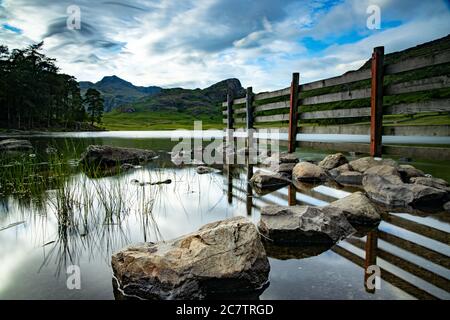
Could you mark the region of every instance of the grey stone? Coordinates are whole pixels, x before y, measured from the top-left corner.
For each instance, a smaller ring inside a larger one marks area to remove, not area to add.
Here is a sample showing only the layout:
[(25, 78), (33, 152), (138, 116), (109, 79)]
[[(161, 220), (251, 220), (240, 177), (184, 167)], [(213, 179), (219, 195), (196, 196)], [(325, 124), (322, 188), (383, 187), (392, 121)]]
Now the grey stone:
[(355, 224), (371, 225), (379, 223), (381, 219), (381, 217), (376, 206), (361, 192), (355, 192), (348, 196), (333, 202), (328, 205), (331, 207), (337, 207), (343, 211), (345, 216), (350, 223)]
[(355, 172), (356, 171), (363, 173), (368, 169), (372, 167), (382, 165), (386, 165), (394, 167), (398, 166), (396, 162), (394, 160), (390, 159), (379, 159), (371, 157), (365, 157), (358, 159), (354, 160), (349, 163)]
[(341, 153), (337, 153), (335, 154), (329, 155), (324, 158), (318, 165), (321, 167), (326, 170), (330, 170), (338, 167), (347, 163), (348, 163), (348, 161), (345, 156)]
[(117, 147), (105, 145), (90, 145), (82, 155), (80, 162), (91, 167), (114, 167), (126, 163), (135, 165), (147, 162), (153, 159), (156, 155), (156, 153), (150, 150)]
[(327, 180), (328, 176), (324, 169), (314, 164), (307, 162), (299, 162), (294, 168), (292, 172), (293, 179), (298, 181), (309, 182), (322, 181)]
[(8, 152), (10, 151), (14, 152), (29, 151), (33, 150), (33, 146), (31, 145), (30, 141), (26, 140), (10, 139), (0, 140), (0, 151), (4, 152)]
[(197, 231), (170, 241), (155, 243), (146, 243), (128, 247), (112, 255), (112, 266), (115, 278), (120, 289), (126, 294), (148, 299), (206, 299), (222, 294), (230, 295), (245, 292), (251, 292), (259, 289), (267, 283), (270, 266), (262, 243), (255, 225), (243, 216), (207, 224)]
[(355, 230), (346, 219), (342, 210), (335, 208), (325, 207), (321, 208), (308, 206), (265, 206), (261, 212), (261, 218), (258, 226), (263, 235), (271, 242), (275, 244), (332, 244), (352, 234)]
[(335, 181), (343, 185), (361, 185), (362, 183), (363, 174), (359, 172), (353, 171), (346, 171), (339, 175), (335, 178)]
[(408, 184), (401, 182), (395, 182), (400, 177), (394, 176), (365, 175), (363, 179), (363, 187), (369, 197), (373, 200), (392, 207), (405, 207), (410, 206), (414, 208), (427, 208), (431, 209), (442, 206), (448, 194), (442, 190), (418, 184)]

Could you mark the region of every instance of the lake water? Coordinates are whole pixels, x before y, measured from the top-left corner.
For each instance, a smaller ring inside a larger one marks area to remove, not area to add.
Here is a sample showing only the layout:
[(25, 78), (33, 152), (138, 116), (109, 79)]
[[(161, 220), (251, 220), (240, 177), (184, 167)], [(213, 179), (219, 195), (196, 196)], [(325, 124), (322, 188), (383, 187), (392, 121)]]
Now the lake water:
[[(110, 261), (112, 253), (127, 245), (138, 242), (168, 240), (196, 230), (206, 223), (235, 216), (246, 216), (257, 224), (262, 206), (270, 204), (288, 205), (288, 193), (294, 194), (298, 204), (323, 205), (341, 196), (339, 192), (331, 193), (326, 188), (294, 190), (289, 186), (260, 197), (248, 187), (248, 170), (256, 171), (259, 167), (235, 166), (220, 168), (212, 174), (198, 175), (194, 166), (174, 166), (168, 153), (177, 142), (171, 140), (167, 133), (117, 132), (71, 133), (33, 135), (28, 137), (36, 148), (36, 162), (47, 161), (46, 148), (53, 147), (67, 159), (78, 159), (82, 151), (90, 144), (105, 144), (152, 149), (158, 153), (159, 158), (146, 165), (119, 175), (94, 179), (89, 177), (75, 166), (70, 169), (70, 175), (64, 177), (62, 184), (65, 196), (73, 198), (73, 206), (64, 217), (59, 214), (58, 190), (61, 186), (35, 193), (30, 197), (19, 194), (0, 194), (0, 299), (114, 299)], [(444, 214), (387, 213), (377, 229), (370, 231), (369, 238), (377, 239), (377, 247), (366, 245), (367, 231), (340, 242), (331, 248), (267, 248), (271, 268), (269, 286), (260, 294), (259, 299), (449, 299), (450, 255), (449, 237), (450, 219)], [(376, 255), (382, 278), (379, 289), (366, 290), (364, 278), (364, 258)], [(450, 181), (450, 165), (442, 162), (418, 162), (410, 163), (432, 175)], [(68, 290), (66, 268), (71, 265), (79, 265), (81, 273), (81, 289)], [(298, 157), (309, 160), (321, 160), (326, 154), (317, 151), (298, 150)], [(136, 179), (145, 183), (171, 179), (172, 184), (142, 187), (131, 181)], [(341, 188), (347, 192), (353, 189)], [(0, 170), (11, 170), (7, 167)]]

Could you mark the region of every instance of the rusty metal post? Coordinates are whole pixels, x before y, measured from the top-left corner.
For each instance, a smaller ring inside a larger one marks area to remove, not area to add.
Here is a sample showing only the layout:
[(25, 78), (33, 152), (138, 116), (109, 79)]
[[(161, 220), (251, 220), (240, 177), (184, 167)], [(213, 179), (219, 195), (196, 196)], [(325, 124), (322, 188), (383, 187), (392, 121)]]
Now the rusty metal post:
[(372, 55), (371, 76), (371, 118), (370, 141), (370, 155), (373, 157), (381, 157), (382, 153), (382, 141), (383, 101), (384, 59), (384, 47), (375, 47)]
[(295, 152), (296, 146), (296, 141), (298, 121), (298, 111), (299, 89), (299, 73), (293, 73), (290, 91), (290, 105), (289, 120), (288, 143), (288, 152), (290, 153)]

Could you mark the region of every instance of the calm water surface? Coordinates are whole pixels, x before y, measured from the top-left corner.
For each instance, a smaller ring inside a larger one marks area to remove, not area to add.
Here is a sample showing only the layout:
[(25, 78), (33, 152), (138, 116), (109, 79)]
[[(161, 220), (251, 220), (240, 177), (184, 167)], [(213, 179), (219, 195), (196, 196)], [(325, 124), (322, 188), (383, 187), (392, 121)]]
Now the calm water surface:
[[(71, 214), (63, 220), (58, 213), (57, 189), (48, 190), (36, 199), (0, 195), (0, 299), (114, 299), (110, 261), (112, 253), (127, 245), (138, 242), (167, 240), (194, 231), (206, 223), (234, 216), (246, 216), (257, 224), (262, 206), (269, 204), (287, 205), (288, 186), (264, 196), (258, 196), (249, 188), (247, 182), (248, 170), (258, 170), (244, 166), (220, 168), (213, 174), (198, 175), (192, 166), (178, 167), (171, 163), (169, 152), (177, 142), (161, 134), (115, 132), (41, 135), (28, 137), (36, 147), (38, 159), (45, 161), (45, 149), (51, 145), (70, 159), (77, 159), (88, 144), (105, 144), (153, 149), (158, 152), (160, 158), (145, 166), (114, 176), (97, 179), (90, 178), (76, 168), (64, 183), (64, 190), (75, 199)], [(270, 284), (259, 299), (402, 299), (449, 298), (449, 238), (450, 226), (448, 216), (441, 214), (392, 213), (387, 215), (378, 228), (369, 235), (377, 237), (377, 249), (365, 245), (367, 230), (330, 248), (305, 248), (301, 249), (267, 248), (271, 267)], [(366, 290), (364, 283), (364, 258), (370, 254), (377, 256), (377, 263), (382, 269), (381, 289)], [(323, 205), (334, 200), (334, 196), (311, 190), (296, 190), (297, 204)], [(415, 166), (435, 176), (450, 180), (450, 165), (438, 162), (412, 162)], [(66, 284), (67, 277), (66, 270), (69, 265), (79, 265), (81, 272), (81, 290), (68, 290)], [(134, 179), (149, 182), (171, 179), (173, 184), (142, 187), (130, 182)], [(323, 158), (324, 153), (301, 150), (297, 153), (301, 158), (315, 160)]]

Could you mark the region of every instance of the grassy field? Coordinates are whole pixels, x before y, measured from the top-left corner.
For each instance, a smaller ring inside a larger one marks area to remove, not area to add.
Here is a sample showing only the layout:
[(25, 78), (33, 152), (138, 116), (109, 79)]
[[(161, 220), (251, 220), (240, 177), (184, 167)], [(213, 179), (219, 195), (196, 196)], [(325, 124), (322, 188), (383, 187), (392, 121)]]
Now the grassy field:
[(219, 116), (212, 117), (208, 115), (195, 116), (182, 113), (174, 113), (150, 111), (141, 111), (139, 112), (129, 113), (111, 112), (104, 115), (102, 125), (108, 130), (126, 131), (127, 130), (131, 131), (136, 130), (142, 131), (147, 130), (161, 130), (184, 129), (194, 129), (194, 121), (202, 121), (203, 129), (222, 128), (222, 118)]

